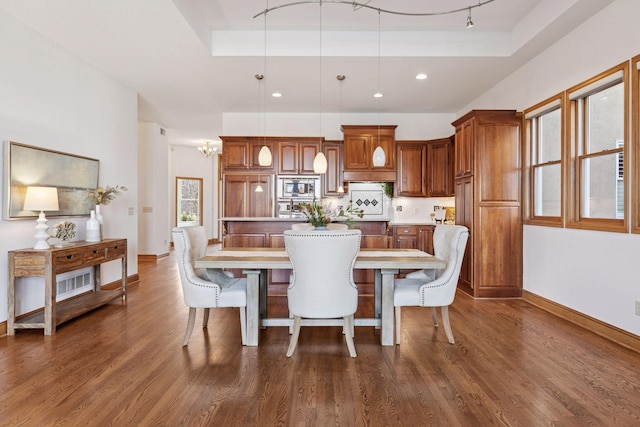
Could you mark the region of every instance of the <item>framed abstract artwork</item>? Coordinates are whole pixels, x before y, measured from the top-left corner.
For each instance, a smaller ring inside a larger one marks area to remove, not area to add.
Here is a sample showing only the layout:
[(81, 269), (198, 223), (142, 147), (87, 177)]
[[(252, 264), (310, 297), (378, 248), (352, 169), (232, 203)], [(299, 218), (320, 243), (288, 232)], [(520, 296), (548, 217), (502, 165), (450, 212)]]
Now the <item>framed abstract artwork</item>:
[(93, 202), (88, 196), (88, 191), (98, 187), (99, 165), (100, 160), (23, 144), (6, 140), (4, 158), (4, 200), (3, 219), (8, 220), (31, 218), (38, 217), (38, 212), (23, 210), (27, 186), (33, 186), (54, 187), (58, 188), (59, 210), (47, 212), (47, 217), (66, 216), (81, 216), (88, 215), (93, 207)]

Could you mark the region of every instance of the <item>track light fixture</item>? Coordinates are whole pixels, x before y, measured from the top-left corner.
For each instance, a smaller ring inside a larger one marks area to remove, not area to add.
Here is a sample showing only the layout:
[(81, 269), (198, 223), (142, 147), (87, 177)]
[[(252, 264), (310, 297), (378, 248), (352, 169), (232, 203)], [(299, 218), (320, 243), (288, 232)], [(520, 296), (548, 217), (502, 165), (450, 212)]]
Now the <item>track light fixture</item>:
[(469, 7), (468, 12), (466, 27), (466, 28), (470, 28), (474, 26), (474, 24), (471, 18), (471, 7)]

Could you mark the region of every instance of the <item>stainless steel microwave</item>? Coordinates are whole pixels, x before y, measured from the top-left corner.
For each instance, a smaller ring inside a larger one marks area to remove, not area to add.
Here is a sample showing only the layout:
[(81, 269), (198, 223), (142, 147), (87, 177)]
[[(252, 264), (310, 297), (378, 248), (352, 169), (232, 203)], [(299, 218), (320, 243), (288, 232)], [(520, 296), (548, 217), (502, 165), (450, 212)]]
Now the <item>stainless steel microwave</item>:
[(321, 198), (320, 183), (320, 176), (278, 176), (277, 195), (278, 199), (299, 199), (303, 198), (306, 199)]

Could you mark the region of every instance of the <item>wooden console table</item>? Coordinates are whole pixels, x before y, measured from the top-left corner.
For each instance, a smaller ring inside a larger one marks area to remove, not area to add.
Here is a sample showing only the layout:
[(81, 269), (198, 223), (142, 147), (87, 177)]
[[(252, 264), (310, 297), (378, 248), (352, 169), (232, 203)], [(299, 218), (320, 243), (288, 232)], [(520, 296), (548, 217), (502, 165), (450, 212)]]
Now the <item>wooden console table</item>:
[[(16, 329), (36, 329), (43, 328), (45, 336), (54, 334), (57, 325), (103, 305), (121, 296), (124, 302), (126, 295), (127, 270), (126, 266), (127, 250), (127, 239), (105, 239), (97, 243), (75, 242), (63, 248), (52, 248), (43, 250), (25, 249), (8, 252), (9, 266), (7, 335), (14, 335)], [(45, 291), (44, 312), (40, 311), (16, 320), (15, 313), (16, 277), (40, 276), (44, 278)], [(93, 292), (89, 292), (62, 302), (56, 303), (56, 275), (87, 267), (94, 267), (94, 283)], [(122, 289), (112, 290), (100, 290), (100, 264), (118, 259), (122, 259)]]

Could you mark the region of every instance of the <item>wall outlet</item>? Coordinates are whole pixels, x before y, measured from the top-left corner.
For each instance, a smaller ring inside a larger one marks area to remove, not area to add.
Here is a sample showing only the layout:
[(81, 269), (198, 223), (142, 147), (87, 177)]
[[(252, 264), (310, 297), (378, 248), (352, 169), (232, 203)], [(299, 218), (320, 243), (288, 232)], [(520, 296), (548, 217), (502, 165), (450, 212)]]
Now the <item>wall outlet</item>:
[(396, 205), (396, 211), (401, 212), (402, 210), (402, 205), (398, 205), (397, 207)]
[(128, 210), (128, 215), (132, 216), (133, 214), (134, 216), (134, 209), (133, 207), (129, 207)]
[(441, 207), (436, 205), (433, 207), (434, 212), (435, 211), (440, 210)]
[(640, 316), (640, 300), (636, 300), (635, 303), (635, 314), (639, 316)]

